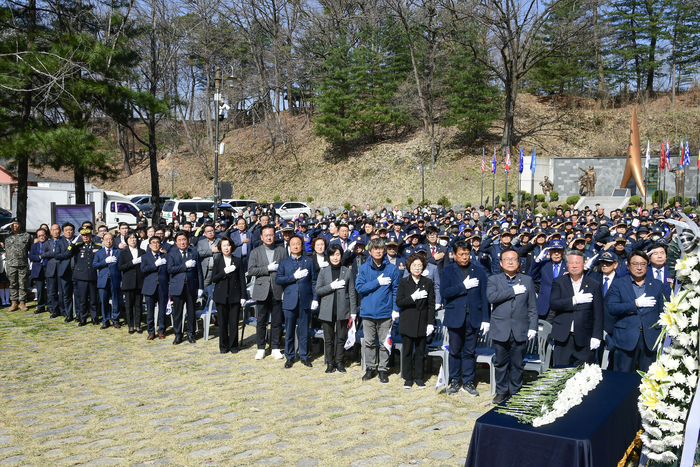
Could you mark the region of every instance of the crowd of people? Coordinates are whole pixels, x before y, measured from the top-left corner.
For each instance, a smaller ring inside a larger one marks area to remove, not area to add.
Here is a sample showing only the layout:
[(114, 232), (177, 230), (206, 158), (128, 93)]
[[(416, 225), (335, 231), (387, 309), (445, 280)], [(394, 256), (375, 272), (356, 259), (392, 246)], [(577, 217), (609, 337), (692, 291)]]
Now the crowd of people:
[(336, 214), (300, 216), (289, 223), (262, 205), (236, 213), (225, 212), (218, 218), (180, 213), (171, 225), (133, 229), (123, 223), (112, 233), (102, 222), (43, 226), (32, 236), (14, 219), (5, 242), (5, 272), (10, 285), (11, 311), (27, 309), (27, 291), (36, 288), (36, 313), (49, 312), (52, 318), (121, 329), (123, 314), (130, 334), (143, 332), (143, 308), (145, 303), (147, 340), (165, 339), (167, 314), (172, 314), (174, 342), (195, 343), (195, 310), (211, 299), (216, 305), (220, 353), (237, 353), (242, 308), (253, 303), (256, 308), (256, 359), (266, 358), (268, 343), (271, 356), (290, 368), (298, 359), (309, 368), (311, 328), (323, 329), (326, 372), (345, 372), (345, 344), (351, 329), (364, 337), (363, 350), (366, 368), (362, 379), (389, 383), (387, 335), (402, 342), (402, 376), (405, 388), (424, 388), (423, 359), (438, 325), (444, 326), (449, 343), (448, 395), (462, 391), (478, 397), (474, 382), (477, 339), (488, 334), (495, 348), (496, 404), (521, 388), (527, 342), (537, 336), (539, 320), (550, 322), (554, 365), (574, 365), (597, 362), (606, 348), (615, 371), (645, 371), (656, 357), (654, 346), (659, 334), (658, 317), (673, 288), (673, 270), (666, 266), (668, 245), (677, 235), (666, 219), (681, 216), (678, 207), (661, 209), (656, 203), (652, 208), (605, 211), (600, 207), (558, 206), (555, 216), (534, 215), (531, 209), (468, 207), (462, 212), (427, 206), (401, 213), (400, 207), (358, 210), (353, 206)]

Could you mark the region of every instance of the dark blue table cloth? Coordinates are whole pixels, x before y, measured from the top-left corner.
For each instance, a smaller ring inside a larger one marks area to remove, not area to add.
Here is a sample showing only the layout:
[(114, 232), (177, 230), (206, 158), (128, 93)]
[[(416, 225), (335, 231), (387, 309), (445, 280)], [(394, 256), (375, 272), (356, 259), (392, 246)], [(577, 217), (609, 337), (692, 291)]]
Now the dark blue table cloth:
[(515, 417), (496, 413), (493, 409), (477, 419), (473, 432), (465, 467), (615, 467), (641, 427), (641, 421), (637, 406), (639, 392), (640, 376), (636, 373), (625, 373), (603, 370), (603, 378), (599, 385), (584, 398), (581, 404), (571, 409), (566, 415), (550, 424), (535, 428), (531, 425), (518, 423)]

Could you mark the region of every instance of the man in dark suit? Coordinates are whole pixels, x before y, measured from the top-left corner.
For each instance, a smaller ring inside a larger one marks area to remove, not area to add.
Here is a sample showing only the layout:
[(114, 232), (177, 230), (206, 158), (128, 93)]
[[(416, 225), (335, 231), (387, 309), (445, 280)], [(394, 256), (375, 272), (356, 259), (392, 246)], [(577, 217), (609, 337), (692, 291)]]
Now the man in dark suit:
[(45, 262), (45, 268), (44, 272), (46, 280), (47, 297), (47, 301), (52, 311), (51, 318), (56, 318), (64, 314), (62, 300), (59, 299), (59, 281), (58, 268), (59, 262), (55, 256), (60, 238), (60, 226), (54, 223), (51, 227), (51, 238), (47, 240), (42, 249), (40, 256)]
[[(96, 253), (92, 264), (97, 271), (97, 286), (101, 304), (102, 318), (101, 330), (110, 327), (110, 321), (116, 329), (120, 329), (119, 318), (119, 298), (121, 295), (121, 273), (118, 268), (118, 260), (121, 250), (114, 248), (114, 236), (110, 233), (106, 233), (103, 237), (103, 248)], [(110, 298), (112, 301), (111, 310), (108, 309)]]
[(34, 279), (36, 289), (37, 293), (36, 298), (37, 305), (34, 314), (46, 312), (47, 298), (45, 287), (46, 281), (45, 269), (47, 260), (43, 259), (41, 255), (44, 248), (49, 248), (50, 244), (48, 243), (46, 230), (42, 229), (37, 229), (37, 241), (31, 245), (28, 255), (29, 260), (32, 262), (30, 273), (30, 277)]
[(257, 334), (257, 352), (254, 358), (259, 360), (264, 358), (266, 345), (267, 323), (271, 319), (271, 342), (272, 354), (275, 359), (280, 359), (284, 358), (281, 348), (282, 324), (282, 286), (275, 284), (276, 272), (279, 266), (279, 262), (288, 256), (286, 250), (282, 247), (275, 247), (274, 242), (275, 230), (273, 226), (267, 225), (260, 229), (261, 246), (253, 249), (249, 257), (248, 275), (255, 278), (252, 297), (258, 307)]
[(660, 333), (661, 327), (657, 324), (660, 314), (663, 310), (663, 285), (658, 281), (646, 277), (647, 268), (649, 263), (647, 255), (643, 251), (636, 250), (631, 252), (628, 261), (628, 266), (630, 274), (617, 281), (613, 282), (605, 298), (609, 313), (616, 318), (613, 335), (613, 341), (616, 348), (614, 360), (615, 371), (633, 372), (637, 369), (645, 373), (656, 357), (654, 345)]
[(194, 337), (195, 329), (195, 301), (203, 295), (203, 276), (197, 251), (189, 245), (187, 232), (181, 231), (175, 235), (175, 241), (177, 248), (173, 248), (168, 254), (167, 268), (170, 276), (169, 291), (173, 301), (173, 323), (175, 334), (174, 346), (182, 343), (183, 339), (182, 321), (185, 317), (183, 315), (184, 306), (187, 305), (187, 341), (192, 344), (196, 342)]
[(317, 278), (313, 260), (309, 257), (303, 254), (303, 239), (295, 234), (289, 241), (291, 255), (280, 261), (274, 283), (284, 288), (282, 303), (286, 326), (285, 343), (285, 353), (286, 361), (284, 367), (291, 368), (295, 357), (295, 335), (298, 331), (299, 341), (299, 353), (302, 363), (308, 367), (312, 367), (309, 357), (309, 329), (311, 312), (318, 308), (318, 299), (315, 291)]
[(436, 265), (438, 268), (438, 274), (441, 274), (445, 266), (450, 265), (448, 247), (438, 244), (439, 236), (439, 228), (430, 225), (426, 230), (427, 234), (426, 238), (427, 240), (427, 259), (428, 263)]
[(219, 253), (218, 245), (219, 241), (216, 237), (216, 232), (213, 225), (210, 222), (204, 225), (204, 238), (199, 241), (196, 248), (201, 263), (201, 267), (204, 280), (204, 288), (208, 287), (212, 282), (214, 259)]
[[(532, 278), (534, 283), (539, 283), (539, 294), (537, 298), (538, 312), (541, 319), (546, 319), (551, 323), (553, 317), (550, 313), (550, 297), (553, 282), (555, 278), (565, 274), (567, 270), (567, 266), (563, 256), (566, 245), (562, 240), (554, 239), (549, 242), (548, 248), (542, 250), (529, 270), (528, 275)], [(546, 257), (549, 253), (549, 258)]]
[(148, 333), (147, 340), (151, 340), (155, 339), (155, 306), (158, 305), (159, 314), (158, 317), (158, 339), (165, 339), (165, 318), (169, 292), (169, 277), (167, 268), (168, 256), (161, 251), (161, 241), (159, 237), (154, 236), (149, 239), (149, 250), (141, 257), (142, 259), (140, 266), (144, 276), (142, 290), (141, 290), (146, 299), (147, 313), (147, 329)]
[(585, 256), (581, 250), (571, 250), (567, 256), (567, 266), (569, 274), (558, 277), (554, 279), (550, 300), (550, 307), (554, 314), (551, 335), (555, 343), (554, 352), (554, 364), (560, 366), (577, 366), (583, 363), (593, 363), (595, 359), (595, 350), (599, 348), (603, 337), (603, 324), (604, 320), (603, 301), (599, 283), (588, 277), (583, 275)]
[(65, 318), (65, 322), (70, 322), (74, 320), (73, 287), (73, 270), (71, 266), (72, 254), (70, 247), (81, 238), (79, 237), (74, 238), (74, 226), (69, 222), (65, 222), (61, 227), (63, 235), (56, 244), (55, 258), (58, 262), (59, 295), (59, 299), (62, 303), (62, 308)]
[(663, 239), (653, 244), (647, 249), (647, 253), (650, 263), (645, 276), (649, 279), (659, 280), (663, 284), (664, 296), (665, 300), (670, 300), (670, 296), (672, 291), (673, 279), (666, 264), (668, 243)]
[[(620, 276), (617, 272), (618, 265), (617, 260), (617, 255), (610, 252), (602, 252), (597, 260), (600, 267), (600, 271), (590, 271), (587, 276), (599, 283), (604, 306), (604, 321), (603, 328), (607, 336), (605, 339), (605, 347), (609, 350), (608, 359), (609, 364), (608, 368), (612, 368), (609, 363), (613, 361), (614, 353), (614, 344), (612, 339), (615, 322), (615, 318), (610, 313), (605, 299), (612, 283), (619, 280), (625, 276)], [(598, 352), (600, 360), (602, 358), (602, 347)], [(629, 275), (626, 269), (624, 275)]]
[(113, 238), (113, 245), (118, 249), (124, 249), (128, 247), (126, 239), (126, 236), (130, 228), (127, 222), (122, 222), (118, 223), (119, 235)]
[[(523, 381), (523, 360), (528, 340), (535, 338), (537, 334), (538, 318), (534, 283), (530, 277), (518, 272), (519, 264), (519, 256), (517, 250), (509, 249), (501, 252), (500, 259), (502, 273), (489, 276), (487, 290), (488, 300), (493, 306), (490, 322), (486, 324), (483, 330), (490, 333), (496, 351), (495, 362), (496, 395), (492, 401), (497, 405), (521, 388)], [(510, 378), (507, 377), (510, 365)]]
[(443, 323), (448, 329), (450, 346), (449, 366), (450, 372), (447, 394), (454, 394), (461, 390), (473, 396), (479, 396), (474, 384), (475, 372), (475, 350), (480, 328), (484, 328), (489, 316), (489, 308), (486, 290), (487, 286), (487, 274), (481, 266), (470, 260), (471, 247), (468, 242), (461, 240), (453, 244), (453, 255), (455, 262), (445, 267), (441, 275), (440, 286), (441, 296), (445, 303), (445, 311)]
[(233, 255), (242, 259), (242, 268), (243, 272), (246, 272), (248, 267), (248, 258), (252, 250), (252, 234), (247, 229), (247, 224), (244, 218), (241, 217), (236, 220), (235, 229), (231, 232), (230, 237), (235, 246), (235, 248)]

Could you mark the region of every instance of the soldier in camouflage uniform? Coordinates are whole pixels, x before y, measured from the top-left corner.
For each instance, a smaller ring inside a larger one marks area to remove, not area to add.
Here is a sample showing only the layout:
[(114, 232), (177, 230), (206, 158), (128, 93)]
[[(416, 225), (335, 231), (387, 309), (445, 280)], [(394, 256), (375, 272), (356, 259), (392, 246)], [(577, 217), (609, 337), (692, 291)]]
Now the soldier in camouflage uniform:
[(4, 245), (6, 253), (6, 270), (10, 285), (10, 292), (11, 306), (10, 311), (15, 311), (19, 308), (23, 311), (27, 311), (26, 303), (27, 293), (26, 288), (29, 276), (28, 259), (28, 252), (33, 242), (32, 236), (26, 232), (20, 233), (21, 224), (13, 217), (11, 227), (12, 232), (6, 239)]

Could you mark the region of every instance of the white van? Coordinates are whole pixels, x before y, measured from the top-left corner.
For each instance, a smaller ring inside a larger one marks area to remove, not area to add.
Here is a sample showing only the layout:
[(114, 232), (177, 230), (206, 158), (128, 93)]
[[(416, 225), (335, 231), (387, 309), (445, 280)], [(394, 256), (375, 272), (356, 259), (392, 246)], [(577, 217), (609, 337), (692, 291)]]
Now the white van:
[(213, 218), (213, 214), (212, 209), (215, 201), (201, 198), (193, 198), (191, 199), (172, 199), (165, 202), (162, 209), (162, 217), (167, 223), (171, 223), (177, 216), (180, 209), (182, 210), (185, 216), (189, 221), (189, 215), (191, 212), (195, 212), (198, 220), (203, 216), (203, 211), (207, 210), (210, 218)]

